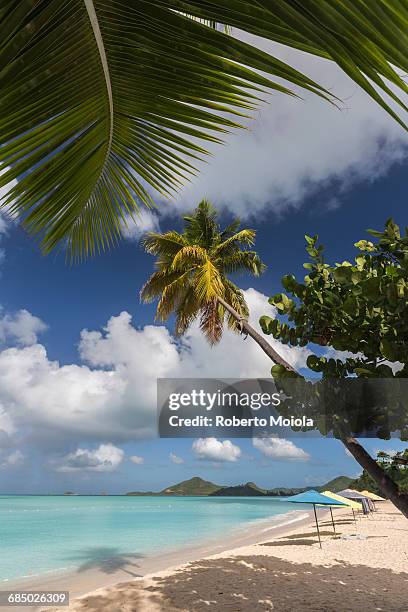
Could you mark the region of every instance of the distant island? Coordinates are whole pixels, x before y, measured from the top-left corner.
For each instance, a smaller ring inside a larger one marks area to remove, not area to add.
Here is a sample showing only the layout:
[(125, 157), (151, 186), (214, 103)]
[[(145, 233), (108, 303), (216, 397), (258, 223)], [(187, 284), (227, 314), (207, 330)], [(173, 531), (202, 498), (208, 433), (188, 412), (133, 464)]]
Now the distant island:
[(340, 476), (320, 486), (312, 487), (285, 488), (280, 487), (269, 489), (264, 489), (259, 487), (253, 482), (231, 486), (219, 485), (196, 476), (192, 478), (170, 486), (158, 492), (129, 492), (125, 495), (132, 496), (256, 496), (261, 497), (268, 496), (272, 497), (279, 496), (288, 496), (303, 492), (311, 489), (315, 489), (319, 491), (329, 490), (333, 492), (337, 492), (350, 487), (353, 482), (352, 478), (345, 476)]

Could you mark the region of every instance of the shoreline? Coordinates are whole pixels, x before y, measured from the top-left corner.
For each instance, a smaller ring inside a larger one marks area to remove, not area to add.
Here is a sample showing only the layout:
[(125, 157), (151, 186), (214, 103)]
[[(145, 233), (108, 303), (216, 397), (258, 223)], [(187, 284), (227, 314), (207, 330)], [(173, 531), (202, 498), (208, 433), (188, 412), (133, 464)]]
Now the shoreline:
[[(114, 586), (129, 580), (140, 579), (152, 574), (171, 570), (176, 567), (213, 555), (220, 554), (231, 549), (256, 544), (269, 537), (280, 537), (296, 528), (308, 525), (313, 520), (311, 511), (303, 510), (295, 510), (267, 518), (263, 518), (236, 526), (221, 538), (217, 536), (208, 537), (202, 542), (159, 553), (133, 559), (130, 553), (111, 559), (101, 560), (101, 567), (97, 569), (54, 570), (31, 577), (12, 579), (1, 582), (2, 590), (31, 590), (70, 591), (70, 602), (94, 591)], [(40, 610), (51, 610), (56, 608), (40, 606), (28, 606), (24, 608), (28, 612), (36, 612)], [(5, 611), (17, 609), (7, 606), (1, 609)], [(320, 509), (322, 514), (327, 511)]]
[[(408, 593), (408, 520), (389, 502), (384, 502), (378, 512), (369, 517), (359, 516), (356, 523), (348, 509), (338, 509), (336, 513), (337, 534), (332, 533), (330, 516), (322, 510), (320, 523), (323, 547), (320, 549), (312, 516), (278, 529), (266, 528), (257, 543), (245, 544), (216, 553), (204, 555), (196, 561), (187, 562), (112, 586), (106, 585), (71, 602), (68, 608), (52, 608), (53, 612), (167, 612), (224, 612), (229, 609), (238, 612), (311, 612), (346, 612), (350, 610), (376, 610), (399, 612), (407, 609)], [(42, 607), (41, 612), (51, 609)]]

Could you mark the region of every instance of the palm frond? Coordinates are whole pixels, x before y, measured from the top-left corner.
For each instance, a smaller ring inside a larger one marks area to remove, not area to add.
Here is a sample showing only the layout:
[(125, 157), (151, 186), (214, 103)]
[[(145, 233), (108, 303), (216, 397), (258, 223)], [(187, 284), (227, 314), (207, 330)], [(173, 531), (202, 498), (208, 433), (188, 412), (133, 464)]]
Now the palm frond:
[(253, 245), (255, 241), (256, 231), (252, 229), (243, 229), (229, 237), (216, 247), (214, 251), (214, 256), (222, 257), (234, 252), (237, 248), (233, 248), (240, 245), (251, 246)]
[(176, 279), (167, 285), (163, 290), (157, 308), (156, 319), (162, 321), (166, 321), (173, 311), (176, 309), (179, 302), (183, 297), (186, 291), (187, 283), (190, 272), (188, 271), (180, 275)]
[(311, 79), (280, 60), (213, 27), (218, 22), (332, 60), (406, 128), (404, 121), (383, 98), (389, 96), (406, 112), (405, 98), (408, 88), (398, 71), (408, 73), (408, 6), (399, 0), (347, 0), (336, 2), (285, 0), (211, 0), (139, 0), (135, 4), (120, 0), (9, 0), (0, 7), (0, 172), (0, 187), (9, 186), (1, 204), (20, 217), (28, 231), (40, 238), (45, 253), (63, 244), (75, 256), (82, 257), (107, 248), (120, 239), (125, 217), (134, 215), (141, 205), (153, 206), (150, 189), (170, 198), (195, 171), (192, 162), (206, 154), (201, 142), (220, 142), (224, 133), (237, 126), (241, 115), (254, 108), (265, 90), (294, 95), (293, 87), (305, 89), (334, 102), (336, 98)]
[(199, 315), (202, 305), (197, 298), (191, 284), (186, 290), (185, 294), (180, 301), (176, 310), (176, 315), (175, 330), (176, 336), (180, 336), (184, 334)]
[(259, 276), (266, 269), (266, 265), (261, 260), (255, 251), (237, 251), (222, 259), (221, 268), (224, 274), (243, 272), (247, 272), (251, 273), (255, 276)]
[(163, 270), (153, 273), (146, 283), (145, 283), (140, 292), (140, 299), (144, 302), (149, 303), (151, 302), (160, 296), (167, 286), (177, 279), (180, 275), (180, 271), (172, 271), (168, 269), (167, 270)]
[(216, 299), (213, 299), (205, 304), (201, 310), (200, 324), (200, 328), (210, 344), (213, 345), (217, 343), (221, 340), (223, 329), (223, 313)]
[(224, 31), (226, 33), (231, 33), (231, 29), (229, 26), (220, 24), (215, 21), (211, 19), (204, 19), (190, 15), (186, 15), (190, 18), (200, 22), (200, 23), (216, 30)]
[(221, 22), (259, 36), (333, 61), (374, 99), (406, 129), (406, 124), (385, 100), (378, 90), (394, 99), (406, 113), (407, 109), (406, 101), (391, 90), (386, 81), (393, 83), (405, 97), (408, 92), (407, 85), (397, 70), (408, 73), (408, 59), (406, 51), (408, 44), (408, 5), (400, 0), (380, 0), (373, 2), (362, 0), (347, 0), (340, 2), (322, 2), (315, 0), (304, 2), (297, 0), (259, 0), (249, 3), (244, 0), (237, 0), (232, 11), (228, 2), (221, 2), (215, 7), (197, 0), (178, 0), (176, 4), (185, 8), (192, 14), (202, 18), (215, 18)]
[(234, 234), (239, 230), (241, 223), (240, 219), (238, 218), (237, 218), (232, 221), (232, 223), (223, 229), (220, 234), (220, 243), (223, 242)]
[(208, 259), (204, 264), (197, 268), (194, 275), (194, 288), (197, 298), (204, 303), (211, 301), (218, 296), (222, 296), (224, 294), (224, 290), (221, 276), (218, 270), (211, 261)]
[(199, 244), (205, 248), (210, 249), (219, 232), (217, 221), (217, 211), (214, 207), (208, 200), (205, 199), (201, 201), (192, 214), (184, 217), (186, 224), (185, 234), (187, 241), (191, 244)]
[[(249, 315), (249, 311), (243, 292), (232, 282), (228, 279), (224, 279), (224, 298), (243, 318), (247, 319)], [(239, 322), (230, 314), (227, 315), (228, 327), (234, 331), (241, 333), (241, 328)]]
[(147, 233), (143, 238), (141, 242), (144, 249), (150, 254), (154, 255), (174, 257), (179, 250), (183, 248), (186, 244), (185, 237), (175, 231), (171, 231), (163, 234), (152, 232)]
[(191, 267), (202, 265), (208, 260), (208, 256), (206, 250), (200, 246), (192, 245), (184, 246), (176, 253), (173, 259), (171, 267), (174, 270), (182, 268)]

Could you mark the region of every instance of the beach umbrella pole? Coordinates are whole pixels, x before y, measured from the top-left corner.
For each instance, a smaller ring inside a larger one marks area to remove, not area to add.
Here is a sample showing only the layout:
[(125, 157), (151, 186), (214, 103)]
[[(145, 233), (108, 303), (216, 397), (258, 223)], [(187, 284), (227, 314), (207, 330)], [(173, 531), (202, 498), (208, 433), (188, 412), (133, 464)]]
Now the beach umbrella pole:
[(330, 506), (330, 511), (332, 523), (333, 528), (334, 532), (335, 536), (336, 535), (336, 531), (335, 524), (332, 511), (332, 509)]
[(319, 541), (320, 548), (322, 548), (320, 533), (318, 522), (317, 514), (316, 510), (316, 506), (314, 503), (313, 506), (314, 512), (316, 524), (318, 537)]

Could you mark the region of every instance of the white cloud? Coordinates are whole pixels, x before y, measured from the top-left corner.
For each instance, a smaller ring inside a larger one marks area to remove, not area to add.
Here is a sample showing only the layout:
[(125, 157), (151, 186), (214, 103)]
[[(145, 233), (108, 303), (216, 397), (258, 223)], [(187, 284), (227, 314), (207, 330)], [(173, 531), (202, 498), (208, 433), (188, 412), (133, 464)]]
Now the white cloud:
[(144, 464), (144, 458), (140, 456), (134, 455), (129, 458), (131, 462), (137, 465), (141, 465)]
[[(254, 119), (247, 122), (248, 130), (234, 131), (227, 139), (227, 146), (210, 148), (214, 156), (210, 163), (202, 166), (200, 175), (184, 190), (176, 201), (176, 206), (183, 210), (189, 209), (205, 195), (219, 207), (224, 207), (244, 218), (257, 213), (265, 208), (280, 213), (291, 208), (298, 208), (306, 198), (326, 186), (334, 185), (326, 207), (340, 206), (342, 194), (356, 182), (364, 180), (372, 181), (388, 172), (391, 165), (406, 158), (408, 151), (406, 133), (395, 121), (337, 67), (332, 62), (258, 39), (257, 44), (272, 52), (324, 85), (344, 101), (340, 110), (314, 95), (302, 92), (303, 101), (279, 94), (269, 96), (269, 104), (261, 106)], [(170, 213), (174, 210), (173, 205), (164, 209)]]
[[(12, 435), (24, 435), (33, 443), (45, 448), (69, 449), (82, 441), (101, 443), (107, 440), (116, 443), (154, 436), (156, 432), (156, 386), (158, 377), (216, 377), (233, 378), (270, 377), (271, 362), (254, 342), (228, 330), (218, 346), (211, 348), (201, 334), (197, 323), (180, 345), (164, 326), (149, 325), (139, 329), (134, 327), (130, 315), (125, 312), (110, 318), (103, 332), (82, 330), (79, 346), (80, 355), (84, 363), (63, 365), (49, 359), (45, 347), (39, 343), (31, 346), (9, 348), (0, 352), (0, 427)], [(252, 288), (245, 292), (250, 309), (252, 322), (256, 325), (260, 314), (274, 314), (274, 309), (268, 304), (267, 297)], [(303, 366), (308, 353), (306, 349), (292, 349), (273, 341), (285, 358), (298, 368)]]
[(15, 450), (7, 454), (0, 453), (0, 469), (4, 468), (8, 468), (14, 466), (19, 465), (24, 462), (24, 457), (23, 453), (19, 450)]
[(285, 460), (308, 461), (311, 456), (302, 449), (298, 447), (290, 440), (273, 437), (269, 437), (253, 438), (253, 446), (264, 456), (271, 459)]
[(241, 457), (241, 449), (229, 440), (221, 441), (213, 437), (211, 438), (201, 438), (194, 441), (192, 447), (192, 451), (198, 459), (219, 462), (235, 462)]
[(92, 450), (84, 448), (79, 448), (74, 452), (70, 453), (64, 457), (56, 468), (57, 471), (64, 472), (93, 471), (94, 472), (112, 472), (116, 470), (122, 462), (124, 457), (124, 451), (121, 449), (111, 444), (102, 444), (97, 448)]
[(130, 215), (126, 216), (126, 222), (123, 226), (123, 233), (125, 238), (130, 241), (138, 241), (145, 232), (159, 232), (160, 230), (158, 216), (147, 209), (141, 209), (137, 216), (134, 220)]
[(47, 327), (43, 321), (26, 310), (23, 309), (13, 314), (6, 314), (0, 317), (0, 343), (4, 343), (8, 341), (14, 341), (18, 344), (28, 346), (36, 343), (39, 334), (45, 331)]
[(184, 459), (171, 452), (170, 451), (169, 457), (171, 462), (177, 465), (185, 464), (184, 463)]

